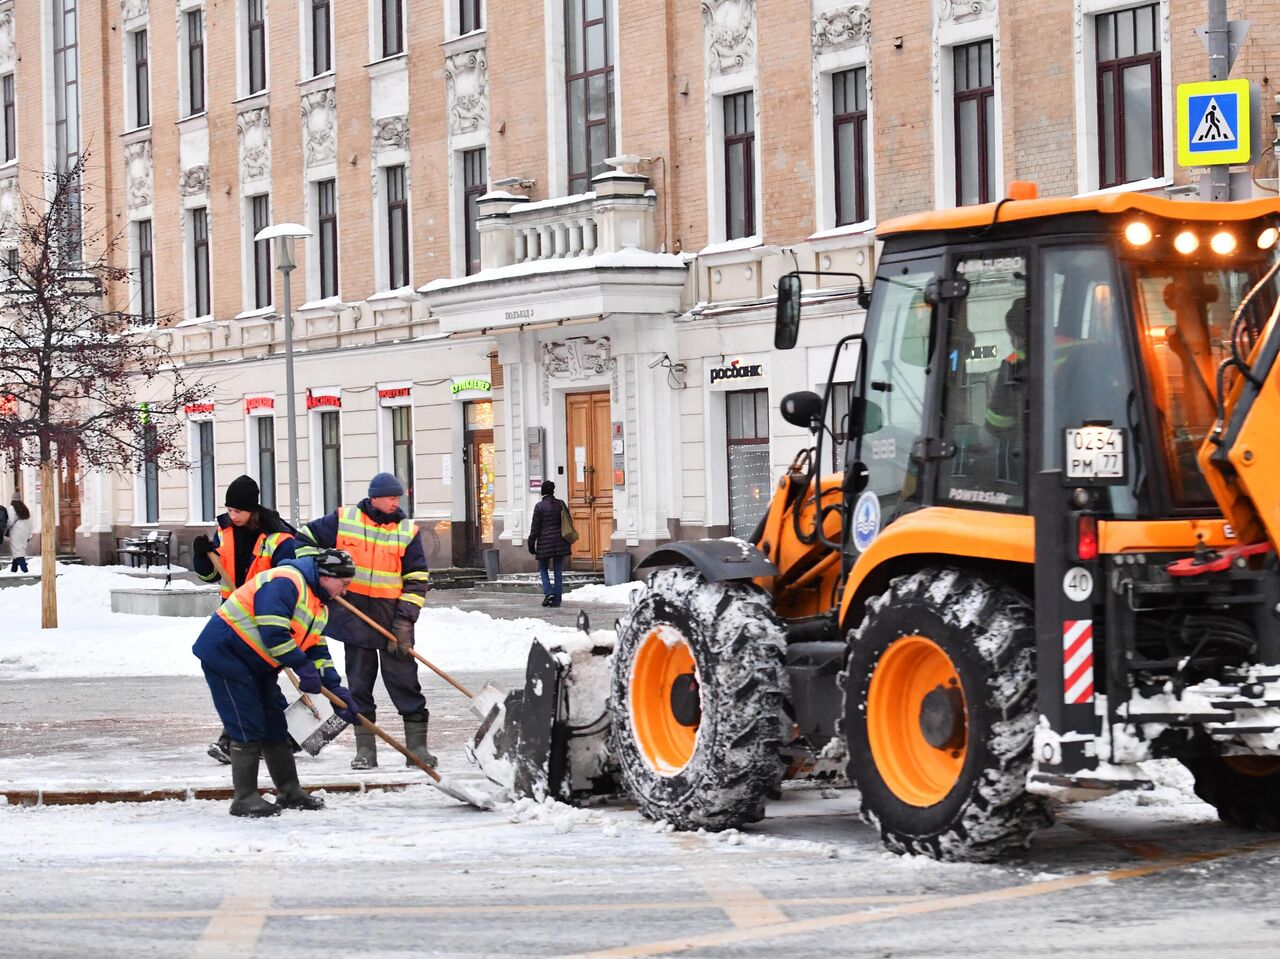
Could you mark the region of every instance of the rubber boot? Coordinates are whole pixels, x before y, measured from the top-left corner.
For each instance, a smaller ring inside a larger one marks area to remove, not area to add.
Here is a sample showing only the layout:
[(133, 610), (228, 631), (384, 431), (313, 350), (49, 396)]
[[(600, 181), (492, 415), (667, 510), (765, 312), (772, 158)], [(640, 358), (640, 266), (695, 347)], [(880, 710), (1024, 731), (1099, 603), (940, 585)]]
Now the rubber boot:
[(229, 736), (224, 729), (222, 734), (217, 741), (209, 746), (207, 750), (207, 754), (222, 764), (231, 764), (230, 750), (230, 741)]
[(373, 733), (364, 729), (356, 729), (354, 733), (356, 740), (357, 754), (350, 764), (352, 769), (363, 770), (377, 767), (376, 744), (376, 739)]
[(324, 807), (323, 799), (309, 795), (300, 786), (293, 752), (289, 741), (274, 741), (262, 743), (262, 751), (268, 770), (277, 790), (276, 806), (285, 809), (317, 810)]
[[(438, 759), (427, 749), (427, 737), (429, 712), (404, 715), (405, 744), (408, 750), (424, 763), (434, 768), (438, 765)], [(406, 758), (405, 763), (407, 767), (415, 766), (412, 762)]]
[(258, 791), (258, 777), (259, 763), (262, 753), (262, 743), (257, 741), (232, 743), (230, 749), (234, 797), (230, 807), (230, 815), (256, 818), (278, 815), (281, 811), (281, 807), (264, 799)]

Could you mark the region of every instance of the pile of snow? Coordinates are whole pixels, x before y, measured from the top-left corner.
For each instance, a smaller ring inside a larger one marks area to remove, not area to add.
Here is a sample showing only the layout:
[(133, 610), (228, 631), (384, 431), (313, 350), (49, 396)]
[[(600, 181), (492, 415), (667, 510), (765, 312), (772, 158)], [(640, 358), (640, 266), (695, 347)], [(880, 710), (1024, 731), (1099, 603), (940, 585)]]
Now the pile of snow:
[(642, 581), (632, 581), (611, 586), (599, 584), (590, 584), (564, 593), (563, 600), (571, 604), (593, 604), (627, 606), (631, 604), (633, 595), (647, 588)]

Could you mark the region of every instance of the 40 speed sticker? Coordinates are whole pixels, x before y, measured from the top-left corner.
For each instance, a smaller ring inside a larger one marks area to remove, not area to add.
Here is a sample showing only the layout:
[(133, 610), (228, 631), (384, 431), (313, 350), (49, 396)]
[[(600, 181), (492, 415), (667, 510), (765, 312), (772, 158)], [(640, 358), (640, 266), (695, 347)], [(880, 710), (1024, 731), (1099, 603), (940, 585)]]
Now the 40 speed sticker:
[(1064, 594), (1071, 602), (1084, 602), (1092, 596), (1093, 590), (1093, 576), (1087, 568), (1077, 566), (1069, 569), (1064, 576), (1063, 585)]
[(859, 552), (864, 552), (878, 534), (881, 522), (881, 510), (877, 494), (869, 490), (862, 493), (856, 503), (853, 515), (853, 542)]

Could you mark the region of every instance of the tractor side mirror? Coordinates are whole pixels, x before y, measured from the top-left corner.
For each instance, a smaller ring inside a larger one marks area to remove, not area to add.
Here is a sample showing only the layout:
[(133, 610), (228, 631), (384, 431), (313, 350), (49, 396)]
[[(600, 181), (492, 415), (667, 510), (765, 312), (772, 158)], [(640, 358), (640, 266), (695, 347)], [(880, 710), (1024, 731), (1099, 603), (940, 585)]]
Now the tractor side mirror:
[(802, 285), (800, 276), (794, 272), (783, 275), (778, 282), (775, 327), (775, 350), (791, 350), (797, 344), (800, 320)]
[(864, 491), (869, 483), (869, 469), (862, 461), (856, 461), (847, 465), (844, 475), (843, 484), (843, 491), (846, 501), (854, 499)]
[(780, 412), (784, 420), (792, 425), (806, 429), (816, 433), (821, 426), (822, 400), (816, 393), (809, 391), (798, 391), (786, 395), (781, 401)]

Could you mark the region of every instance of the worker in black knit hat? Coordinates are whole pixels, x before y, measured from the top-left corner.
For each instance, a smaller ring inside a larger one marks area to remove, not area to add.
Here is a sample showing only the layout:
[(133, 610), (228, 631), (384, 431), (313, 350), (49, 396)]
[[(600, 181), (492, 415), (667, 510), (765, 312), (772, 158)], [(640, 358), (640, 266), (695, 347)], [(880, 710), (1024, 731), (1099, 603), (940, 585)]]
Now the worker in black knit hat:
[[(204, 582), (217, 582), (221, 576), (210, 557), (215, 555), (226, 577), (221, 583), (221, 600), (225, 601), (232, 591), (257, 575), (305, 552), (311, 552), (296, 537), (296, 531), (274, 510), (261, 506), (258, 482), (248, 475), (240, 475), (229, 484), (224, 500), (227, 512), (217, 517), (218, 530), (212, 539), (204, 535), (197, 536), (193, 542), (193, 569)], [(228, 734), (225, 728), (218, 740), (209, 746), (208, 754), (222, 763), (230, 763)]]

